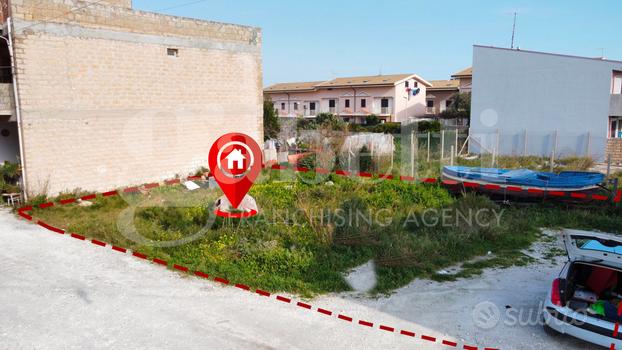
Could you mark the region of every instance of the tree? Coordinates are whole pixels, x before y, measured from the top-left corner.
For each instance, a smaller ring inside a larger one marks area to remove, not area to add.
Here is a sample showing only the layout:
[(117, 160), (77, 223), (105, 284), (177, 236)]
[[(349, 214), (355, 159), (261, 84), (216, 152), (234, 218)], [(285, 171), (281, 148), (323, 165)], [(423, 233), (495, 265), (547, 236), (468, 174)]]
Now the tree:
[(446, 119), (459, 119), (463, 120), (465, 119), (468, 121), (470, 117), (471, 105), (471, 95), (470, 91), (465, 93), (457, 93), (452, 96), (452, 103), (446, 110), (441, 113), (440, 117)]
[(264, 140), (272, 139), (276, 138), (281, 130), (278, 117), (277, 112), (272, 101), (270, 100), (264, 100), (263, 107), (263, 113), (264, 135)]

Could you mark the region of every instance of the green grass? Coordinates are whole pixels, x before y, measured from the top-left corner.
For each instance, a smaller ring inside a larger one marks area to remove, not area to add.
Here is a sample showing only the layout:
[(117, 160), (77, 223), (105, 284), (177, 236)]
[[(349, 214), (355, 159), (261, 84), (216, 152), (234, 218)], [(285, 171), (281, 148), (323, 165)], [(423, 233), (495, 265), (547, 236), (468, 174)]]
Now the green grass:
[[(536, 171), (550, 171), (550, 158), (531, 156), (501, 156), (496, 159), (496, 163), (495, 167), (511, 169), (524, 168)], [(558, 172), (570, 170), (588, 170), (594, 165), (594, 161), (590, 158), (578, 157), (568, 157), (555, 160), (553, 172)], [(438, 160), (441, 154), (433, 154), (429, 163), (424, 160), (418, 162), (418, 176), (422, 178), (425, 177), (440, 177), (442, 168), (441, 162)], [(492, 166), (492, 156), (486, 154), (474, 159), (464, 159), (459, 157), (455, 159), (455, 165), (474, 167), (482, 167), (487, 168)], [(447, 158), (443, 165), (449, 165)], [(425, 158), (425, 151), (421, 156)], [(622, 176), (622, 173), (617, 176)]]
[[(531, 263), (520, 251), (539, 239), (541, 227), (568, 227), (618, 232), (622, 227), (621, 209), (604, 208), (593, 210), (547, 205), (524, 207), (500, 206), (481, 196), (471, 195), (453, 197), (444, 189), (435, 185), (412, 184), (398, 181), (354, 180), (333, 175), (323, 176), (311, 172), (297, 175), (288, 171), (266, 171), (250, 191), (260, 207), (260, 215), (240, 221), (213, 217), (211, 205), (222, 194), (217, 190), (202, 189), (190, 192), (179, 186), (170, 186), (153, 189), (147, 194), (125, 194), (121, 196), (97, 199), (92, 206), (82, 207), (75, 204), (34, 210), (34, 217), (67, 230), (128, 248), (181, 265), (269, 291), (285, 291), (307, 296), (322, 293), (349, 290), (341, 275), (352, 268), (373, 259), (376, 263), (378, 282), (374, 292), (385, 293), (405, 285), (416, 278), (447, 279), (437, 274), (437, 270), (493, 252), (496, 258), (466, 264), (458, 277), (470, 277), (491, 266), (505, 267)], [(119, 219), (128, 213), (137, 232), (144, 238), (156, 244), (139, 243), (119, 227)], [(197, 240), (174, 246), (162, 246), (162, 242), (187, 238), (204, 230)], [(482, 214), (479, 220), (486, 225), (475, 225), (464, 219), (464, 214), (479, 210)], [(501, 213), (501, 220), (497, 223), (495, 213)]]

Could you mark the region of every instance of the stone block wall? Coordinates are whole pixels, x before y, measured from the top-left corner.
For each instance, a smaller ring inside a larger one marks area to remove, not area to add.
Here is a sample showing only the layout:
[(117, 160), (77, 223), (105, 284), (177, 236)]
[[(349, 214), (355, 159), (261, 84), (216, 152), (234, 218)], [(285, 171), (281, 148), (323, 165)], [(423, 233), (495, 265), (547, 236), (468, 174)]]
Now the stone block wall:
[(235, 131), (249, 134), (261, 144), (263, 140), (261, 34), (257, 28), (153, 14), (115, 6), (96, 4), (67, 15), (62, 14), (85, 3), (77, 0), (11, 0), (14, 22), (14, 35), (19, 94), (22, 113), (24, 157), (29, 194), (55, 194), (76, 189), (102, 191), (117, 187), (161, 180), (179, 174), (187, 174), (202, 166), (207, 166), (207, 155), (212, 142), (222, 134)]
[(618, 138), (614, 139), (609, 139), (607, 143), (607, 156), (611, 155), (611, 157), (612, 163), (617, 164), (622, 164), (622, 139)]

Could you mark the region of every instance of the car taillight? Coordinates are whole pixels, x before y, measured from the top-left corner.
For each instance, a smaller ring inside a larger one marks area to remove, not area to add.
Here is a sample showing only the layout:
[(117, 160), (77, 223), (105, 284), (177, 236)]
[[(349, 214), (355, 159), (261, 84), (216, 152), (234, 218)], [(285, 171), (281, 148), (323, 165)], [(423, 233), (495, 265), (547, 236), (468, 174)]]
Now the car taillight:
[(560, 279), (555, 279), (552, 284), (551, 295), (551, 301), (554, 305), (559, 306), (563, 306), (562, 303), (560, 291)]

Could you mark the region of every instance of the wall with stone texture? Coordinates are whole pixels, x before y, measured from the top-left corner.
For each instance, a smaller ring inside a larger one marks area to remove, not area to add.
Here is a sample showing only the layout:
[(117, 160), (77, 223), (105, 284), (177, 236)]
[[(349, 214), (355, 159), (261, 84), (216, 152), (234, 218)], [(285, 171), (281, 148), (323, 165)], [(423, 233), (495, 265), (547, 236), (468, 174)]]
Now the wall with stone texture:
[(16, 60), (23, 127), (24, 157), (29, 194), (52, 194), (77, 189), (102, 191), (117, 187), (161, 180), (179, 174), (187, 174), (202, 166), (207, 166), (207, 155), (212, 142), (224, 133), (236, 131), (247, 133), (261, 143), (263, 138), (261, 32), (256, 28), (167, 16), (96, 4), (68, 15), (62, 14), (84, 3), (76, 0), (12, 0)]
[(607, 142), (607, 153), (608, 157), (611, 156), (611, 159), (612, 163), (617, 164), (622, 164), (622, 139), (617, 138), (615, 139), (608, 139)]

